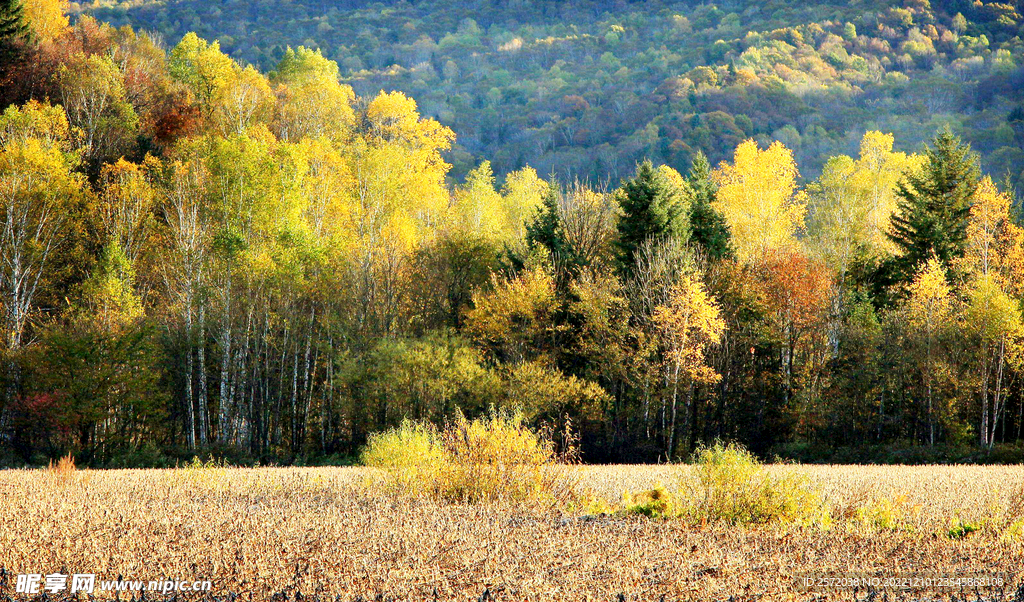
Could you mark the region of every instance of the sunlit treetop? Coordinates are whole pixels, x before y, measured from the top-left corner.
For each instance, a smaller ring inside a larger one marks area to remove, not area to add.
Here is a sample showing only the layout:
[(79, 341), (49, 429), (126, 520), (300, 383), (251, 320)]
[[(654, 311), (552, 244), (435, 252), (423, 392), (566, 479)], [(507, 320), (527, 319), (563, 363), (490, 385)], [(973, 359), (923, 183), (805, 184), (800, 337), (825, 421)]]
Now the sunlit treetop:
[(737, 257), (746, 262), (758, 261), (771, 249), (784, 249), (796, 243), (796, 234), (803, 229), (806, 209), (805, 194), (797, 192), (796, 180), (798, 176), (797, 167), (791, 151), (780, 142), (774, 142), (765, 150), (760, 150), (754, 140), (748, 140), (737, 146), (732, 163), (723, 162), (715, 173), (715, 179), (719, 186), (715, 207), (723, 214), (731, 230)]

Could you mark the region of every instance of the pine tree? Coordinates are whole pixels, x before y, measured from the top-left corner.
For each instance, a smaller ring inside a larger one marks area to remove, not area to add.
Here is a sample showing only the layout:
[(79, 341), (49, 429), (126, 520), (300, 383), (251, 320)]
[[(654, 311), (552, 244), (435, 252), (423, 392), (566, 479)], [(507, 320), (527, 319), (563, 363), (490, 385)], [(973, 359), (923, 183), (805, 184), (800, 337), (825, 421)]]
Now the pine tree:
[(546, 248), (552, 256), (558, 255), (563, 251), (564, 243), (561, 227), (561, 220), (558, 207), (558, 187), (552, 184), (547, 190), (542, 200), (542, 204), (533, 220), (526, 227), (526, 238), (529, 248), (533, 250), (539, 246)]
[[(553, 183), (549, 187), (542, 200), (542, 204), (533, 220), (526, 228), (526, 240), (530, 251), (543, 247), (548, 253), (556, 274), (556, 283), (560, 289), (587, 263), (567, 241), (564, 234), (559, 206), (559, 186)], [(525, 257), (519, 261), (520, 267), (525, 264)]]
[(618, 223), (619, 238), (618, 243), (620, 267), (626, 275), (631, 271), (637, 250), (646, 240), (685, 235), (685, 199), (681, 198), (679, 190), (664, 180), (649, 160), (640, 164), (633, 178), (624, 182), (619, 192), (619, 200), (623, 213)]
[(689, 220), (691, 242), (697, 247), (705, 251), (710, 259), (718, 260), (733, 256), (729, 229), (724, 217), (712, 205), (716, 198), (717, 188), (711, 177), (711, 167), (703, 152), (699, 151), (692, 162), (688, 177), (691, 193)]
[(971, 203), (980, 181), (980, 170), (978, 155), (946, 128), (935, 137), (932, 148), (927, 150), (925, 165), (919, 173), (907, 173), (897, 189), (897, 195), (900, 199), (896, 214), (892, 218), (892, 226), (889, 237), (899, 250), (891, 265), (894, 284), (910, 283), (922, 265), (934, 256), (948, 268), (952, 259), (964, 256)]
[(28, 27), (24, 15), (22, 0), (0, 0), (0, 73), (4, 72), (8, 63), (16, 56), (19, 43), (28, 33)]

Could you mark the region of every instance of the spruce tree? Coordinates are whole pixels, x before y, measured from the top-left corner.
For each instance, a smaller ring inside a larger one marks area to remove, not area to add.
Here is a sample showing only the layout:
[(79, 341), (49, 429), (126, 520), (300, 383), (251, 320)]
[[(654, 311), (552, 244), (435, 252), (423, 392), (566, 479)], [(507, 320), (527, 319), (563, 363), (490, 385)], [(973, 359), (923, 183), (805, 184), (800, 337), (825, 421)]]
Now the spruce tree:
[(6, 46), (22, 38), (27, 34), (28, 28), (25, 20), (23, 11), (22, 0), (0, 0), (0, 44)]
[(972, 200), (980, 180), (979, 158), (976, 154), (947, 128), (936, 136), (932, 147), (925, 152), (927, 160), (920, 173), (907, 173), (896, 189), (900, 200), (896, 213), (892, 217), (889, 237), (898, 248), (898, 252), (891, 265), (891, 275), (894, 284), (906, 284), (913, 279), (920, 267), (934, 255), (947, 267), (953, 259), (963, 256), (965, 249), (969, 216)]
[(7, 67), (17, 56), (20, 43), (28, 34), (28, 27), (24, 16), (22, 0), (0, 0), (0, 74), (5, 73)]
[(559, 186), (552, 182), (542, 201), (542, 205), (533, 220), (526, 226), (526, 241), (531, 251), (540, 247), (546, 249), (556, 272), (556, 283), (561, 286), (578, 273), (585, 263), (565, 239), (559, 207)]
[(644, 242), (650, 239), (667, 238), (673, 236), (685, 235), (685, 199), (681, 198), (679, 190), (664, 179), (648, 159), (639, 165), (633, 178), (624, 182), (618, 196), (623, 213), (619, 220), (617, 228), (619, 236), (618, 245), (620, 267), (624, 274), (629, 274), (635, 262), (636, 252)]
[(526, 227), (526, 238), (528, 245), (531, 250), (540, 246), (546, 248), (553, 257), (563, 252), (564, 243), (561, 226), (561, 220), (558, 207), (558, 192), (556, 184), (551, 184), (542, 200), (542, 204), (533, 220)]
[(730, 232), (724, 216), (713, 207), (717, 192), (717, 187), (711, 178), (711, 168), (706, 156), (699, 150), (691, 165), (688, 180), (691, 192), (689, 220), (691, 242), (706, 253), (709, 259), (719, 260), (733, 256)]

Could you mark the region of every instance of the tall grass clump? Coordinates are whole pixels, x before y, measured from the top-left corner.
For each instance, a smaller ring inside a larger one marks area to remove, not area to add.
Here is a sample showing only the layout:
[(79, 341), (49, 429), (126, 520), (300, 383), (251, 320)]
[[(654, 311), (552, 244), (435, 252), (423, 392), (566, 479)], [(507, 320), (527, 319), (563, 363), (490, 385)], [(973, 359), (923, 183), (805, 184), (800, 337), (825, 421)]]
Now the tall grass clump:
[(574, 449), (560, 452), (548, 433), (529, 428), (520, 412), (492, 411), (484, 416), (471, 421), (460, 415), (440, 428), (424, 423), (405, 420), (396, 428), (371, 436), (361, 458), (363, 465), (383, 470), (387, 486), (395, 492), (447, 501), (472, 503), (505, 500), (521, 502), (526, 500), (562, 502), (574, 495), (580, 474), (574, 465)]
[(829, 521), (829, 514), (821, 495), (811, 487), (808, 479), (790, 472), (784, 472), (776, 475), (770, 474), (756, 457), (740, 445), (717, 443), (699, 448), (695, 455), (692, 469), (697, 480), (683, 483), (692, 487), (689, 514), (698, 522), (722, 521), (731, 524), (764, 524), (777, 522), (808, 526), (812, 525), (825, 526)]
[(77, 469), (74, 457), (69, 453), (55, 462), (51, 459), (44, 470), (46, 476), (50, 481), (59, 485), (67, 485), (74, 481), (77, 473)]

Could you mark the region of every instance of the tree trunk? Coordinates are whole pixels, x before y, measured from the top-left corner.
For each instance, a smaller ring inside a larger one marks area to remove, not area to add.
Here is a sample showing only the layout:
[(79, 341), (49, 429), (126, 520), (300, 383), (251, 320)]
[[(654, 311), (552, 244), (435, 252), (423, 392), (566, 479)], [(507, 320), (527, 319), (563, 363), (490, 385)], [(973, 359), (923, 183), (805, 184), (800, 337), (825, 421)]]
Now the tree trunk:
[(199, 312), (198, 338), (197, 342), (198, 364), (198, 394), (197, 398), (198, 412), (198, 441), (200, 446), (205, 446), (208, 442), (208, 430), (209, 426), (208, 409), (208, 385), (206, 365), (206, 338), (205, 321), (206, 312), (205, 303), (200, 305)]

